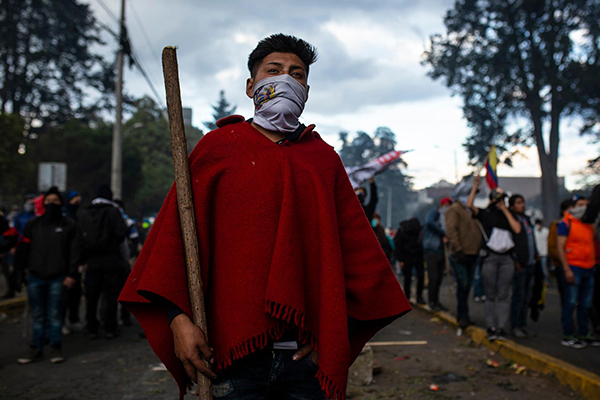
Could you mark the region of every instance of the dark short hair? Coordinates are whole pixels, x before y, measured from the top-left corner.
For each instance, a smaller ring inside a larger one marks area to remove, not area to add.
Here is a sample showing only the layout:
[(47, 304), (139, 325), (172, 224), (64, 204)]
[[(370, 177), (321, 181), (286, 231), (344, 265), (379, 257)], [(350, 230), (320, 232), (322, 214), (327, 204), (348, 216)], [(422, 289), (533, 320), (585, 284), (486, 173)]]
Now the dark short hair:
[(61, 205), (65, 203), (64, 202), (62, 196), (60, 192), (56, 186), (52, 186), (54, 187), (49, 188), (47, 192), (44, 193), (43, 198), (44, 202), (48, 196), (53, 194), (57, 196), (58, 197), (61, 204)]
[(266, 38), (262, 39), (248, 57), (248, 68), (252, 77), (256, 75), (256, 69), (265, 57), (274, 52), (287, 53), (292, 53), (299, 57), (305, 65), (307, 76), (309, 71), (309, 66), (317, 60), (317, 51), (315, 47), (303, 40), (290, 35), (280, 34), (274, 34)]
[(525, 201), (524, 197), (522, 195), (518, 194), (513, 194), (509, 199), (509, 207), (513, 207), (517, 200), (517, 199), (521, 199), (521, 200)]
[(573, 204), (573, 200), (569, 198), (564, 200), (560, 203), (560, 213), (561, 217), (563, 216), (565, 211), (570, 208)]
[(538, 219), (535, 220), (535, 224), (539, 224), (542, 225), (543, 223), (543, 221), (542, 220), (538, 218)]

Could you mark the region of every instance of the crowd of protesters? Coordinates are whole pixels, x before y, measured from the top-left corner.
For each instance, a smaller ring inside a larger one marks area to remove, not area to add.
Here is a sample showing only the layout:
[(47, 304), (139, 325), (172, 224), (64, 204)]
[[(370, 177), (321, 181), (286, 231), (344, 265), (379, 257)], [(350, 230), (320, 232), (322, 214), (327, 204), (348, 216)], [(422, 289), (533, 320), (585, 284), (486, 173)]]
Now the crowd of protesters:
[[(76, 331), (84, 331), (90, 339), (97, 339), (101, 334), (108, 339), (114, 339), (119, 331), (119, 323), (125, 326), (131, 325), (129, 313), (122, 307), (119, 321), (117, 299), (131, 269), (131, 260), (136, 257), (143, 238), (136, 222), (126, 215), (121, 201), (113, 199), (113, 195), (108, 186), (102, 185), (89, 206), (81, 209), (82, 197), (76, 190), (63, 194), (54, 186), (40, 196), (28, 195), (20, 212), (15, 206), (9, 214), (0, 213), (0, 260), (7, 287), (3, 299), (13, 298), (25, 286), (32, 321), (31, 344), (27, 352), (17, 360), (19, 364), (27, 364), (47, 358), (53, 364), (63, 362), (62, 337)], [(85, 323), (80, 314), (82, 298), (85, 294)], [(49, 344), (46, 356), (44, 351)]]
[[(547, 229), (539, 218), (533, 223), (526, 212), (526, 199), (517, 193), (509, 197), (500, 187), (490, 191), (488, 207), (482, 209), (474, 206), (481, 179), (476, 177), (470, 191), (458, 190), (453, 197), (445, 197), (427, 214), (423, 226), (417, 218), (402, 221), (396, 231), (384, 228), (376, 208), (378, 197), (375, 181), (370, 179), (369, 190), (358, 188), (356, 192), (377, 238), (397, 275), (403, 279), (403, 287), (407, 297), (411, 297), (413, 277), (416, 277), (416, 303), (427, 305), (432, 312), (448, 310), (439, 299), (440, 288), (449, 265), (456, 294), (456, 317), (461, 329), (473, 324), (469, 316), (469, 297), (473, 286), (475, 302), (484, 302), (488, 340), (504, 341), (511, 334), (516, 338), (529, 338), (535, 336), (527, 329), (528, 315), (536, 321), (544, 302), (545, 290), (551, 279), (555, 280), (561, 299), (562, 345), (577, 349), (600, 345), (592, 331), (600, 329), (600, 244), (597, 239), (595, 226), (600, 208), (600, 188), (595, 188), (590, 200), (580, 196), (565, 200), (560, 204), (560, 217)], [(109, 186), (102, 186), (88, 207), (81, 209), (82, 197), (76, 190), (63, 194), (53, 187), (40, 196), (26, 195), (22, 209), (15, 207), (8, 214), (0, 214), (0, 262), (6, 283), (4, 299), (14, 297), (25, 285), (32, 319), (31, 349), (17, 362), (25, 364), (44, 359), (44, 346), (49, 345), (49, 358), (52, 363), (62, 362), (62, 337), (74, 331), (84, 331), (92, 340), (102, 334), (108, 340), (117, 336), (119, 324), (131, 325), (129, 313), (123, 307), (119, 316), (117, 298), (131, 269), (131, 260), (136, 257), (148, 227), (129, 218), (119, 200), (113, 200)], [(80, 315), (81, 301), (85, 294), (85, 323)], [(427, 300), (423, 297), (427, 280)]]
[[(417, 217), (400, 222), (396, 232), (382, 228), (379, 214), (375, 212), (377, 190), (374, 180), (370, 182), (370, 200), (366, 202), (366, 191), (363, 187), (356, 190), (366, 214), (370, 215), (376, 235), (403, 285), (407, 298), (411, 297), (414, 276), (416, 280), (416, 303), (424, 305), (434, 312), (447, 310), (440, 300), (440, 287), (449, 265), (456, 294), (456, 318), (460, 328), (464, 329), (473, 323), (469, 316), (469, 297), (473, 286), (475, 302), (484, 302), (487, 339), (491, 341), (504, 341), (510, 336), (521, 339), (532, 338), (536, 335), (528, 329), (528, 320), (537, 321), (544, 306), (547, 286), (554, 280), (561, 299), (562, 346), (578, 349), (600, 345), (600, 341), (593, 334), (600, 332), (600, 243), (597, 236), (598, 215), (600, 210), (600, 187), (595, 188), (590, 199), (579, 196), (562, 201), (560, 208), (560, 216), (548, 229), (539, 218), (533, 222), (527, 213), (525, 197), (519, 194), (508, 195), (501, 187), (490, 191), (488, 207), (480, 208), (474, 206), (481, 179), (476, 177), (469, 189), (459, 188), (453, 197), (445, 197), (427, 214), (423, 226)], [(427, 300), (423, 297), (427, 281)]]

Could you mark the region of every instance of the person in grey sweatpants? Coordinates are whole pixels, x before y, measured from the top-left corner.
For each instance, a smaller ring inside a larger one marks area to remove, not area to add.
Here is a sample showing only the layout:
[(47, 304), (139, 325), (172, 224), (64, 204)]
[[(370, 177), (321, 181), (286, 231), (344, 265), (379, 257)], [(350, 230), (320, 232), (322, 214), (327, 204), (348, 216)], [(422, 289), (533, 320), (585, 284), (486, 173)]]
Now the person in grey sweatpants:
[(506, 331), (509, 322), (511, 305), (510, 300), (510, 291), (512, 284), (515, 268), (514, 260), (510, 254), (499, 254), (490, 252), (489, 255), (484, 258), (481, 272), (486, 294), (485, 308), (486, 318), (486, 324), (488, 328), (497, 328), (488, 339), (493, 340), (493, 339), (504, 340), (506, 336)]
[(506, 340), (510, 311), (510, 291), (515, 268), (513, 253), (514, 243), (512, 239), (513, 234), (517, 235), (521, 232), (522, 226), (507, 208), (505, 203), (506, 195), (501, 188), (495, 188), (489, 195), (490, 204), (484, 209), (474, 207), (474, 201), (480, 182), (480, 177), (475, 177), (474, 184), (468, 199), (467, 204), (480, 224), (484, 241), (483, 249), (485, 254), (482, 263), (482, 276), (486, 294), (486, 301), (485, 305), (488, 340)]

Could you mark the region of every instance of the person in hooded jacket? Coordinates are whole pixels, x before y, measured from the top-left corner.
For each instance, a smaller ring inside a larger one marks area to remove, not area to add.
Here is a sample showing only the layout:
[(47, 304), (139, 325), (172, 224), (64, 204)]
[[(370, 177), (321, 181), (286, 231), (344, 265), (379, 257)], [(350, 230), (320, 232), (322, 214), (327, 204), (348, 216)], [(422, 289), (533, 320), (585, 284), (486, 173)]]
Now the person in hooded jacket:
[(413, 218), (400, 223), (398, 231), (394, 239), (395, 247), (395, 254), (404, 275), (404, 291), (407, 297), (410, 298), (411, 288), (411, 284), (414, 270), (417, 276), (417, 297), (416, 302), (419, 304), (426, 304), (422, 295), (424, 287), (424, 265), (423, 242), (423, 228), (417, 218)]
[(117, 336), (117, 319), (118, 297), (123, 285), (123, 277), (129, 262), (123, 258), (122, 248), (127, 232), (127, 228), (117, 204), (113, 202), (112, 190), (106, 185), (102, 185), (98, 191), (97, 196), (88, 207), (79, 213), (79, 221), (82, 231), (82, 248), (83, 257), (88, 266), (86, 272), (85, 281), (87, 332), (91, 338), (97, 338), (100, 324), (96, 316), (100, 295), (104, 294), (105, 307), (103, 315), (106, 338), (111, 339)]
[(44, 214), (29, 221), (25, 227), (23, 234), (23, 241), (19, 247), (16, 255), (15, 264), (20, 271), (28, 271), (27, 293), (33, 322), (33, 334), (31, 348), (28, 354), (18, 359), (20, 365), (42, 360), (45, 342), (49, 336), (50, 348), (50, 363), (59, 363), (65, 360), (62, 355), (62, 336), (64, 288), (74, 286), (79, 258), (78, 232), (76, 223), (63, 215), (61, 210), (63, 203), (62, 197), (56, 187), (52, 187), (44, 194), (43, 201), (45, 210)]

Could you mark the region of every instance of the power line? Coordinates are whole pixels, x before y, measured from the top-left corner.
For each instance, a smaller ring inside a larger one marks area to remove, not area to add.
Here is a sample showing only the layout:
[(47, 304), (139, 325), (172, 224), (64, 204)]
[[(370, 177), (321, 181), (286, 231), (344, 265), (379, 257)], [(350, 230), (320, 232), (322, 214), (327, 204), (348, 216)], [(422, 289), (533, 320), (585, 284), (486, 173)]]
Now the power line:
[(119, 18), (116, 15), (110, 8), (103, 0), (96, 0), (100, 5), (118, 25), (120, 22)]
[(90, 14), (86, 13), (78, 7), (78, 5), (72, 0), (64, 0), (63, 2), (71, 7), (71, 11), (76, 11), (81, 16), (88, 20), (99, 28), (104, 30), (111, 34), (113, 37), (118, 38), (119, 35), (113, 30), (105, 24), (101, 22), (95, 18)]
[(151, 41), (135, 8), (133, 0), (128, 2), (130, 8), (139, 27), (142, 32), (148, 46), (154, 58), (157, 63), (157, 65), (161, 65), (161, 61), (158, 57), (158, 53), (154, 47)]
[(168, 120), (165, 113), (164, 114), (164, 109), (166, 108), (158, 92), (154, 86), (151, 80), (140, 63), (137, 60), (132, 52), (130, 56), (147, 82), (151, 89), (158, 103), (161, 108), (161, 111), (164, 117)]

